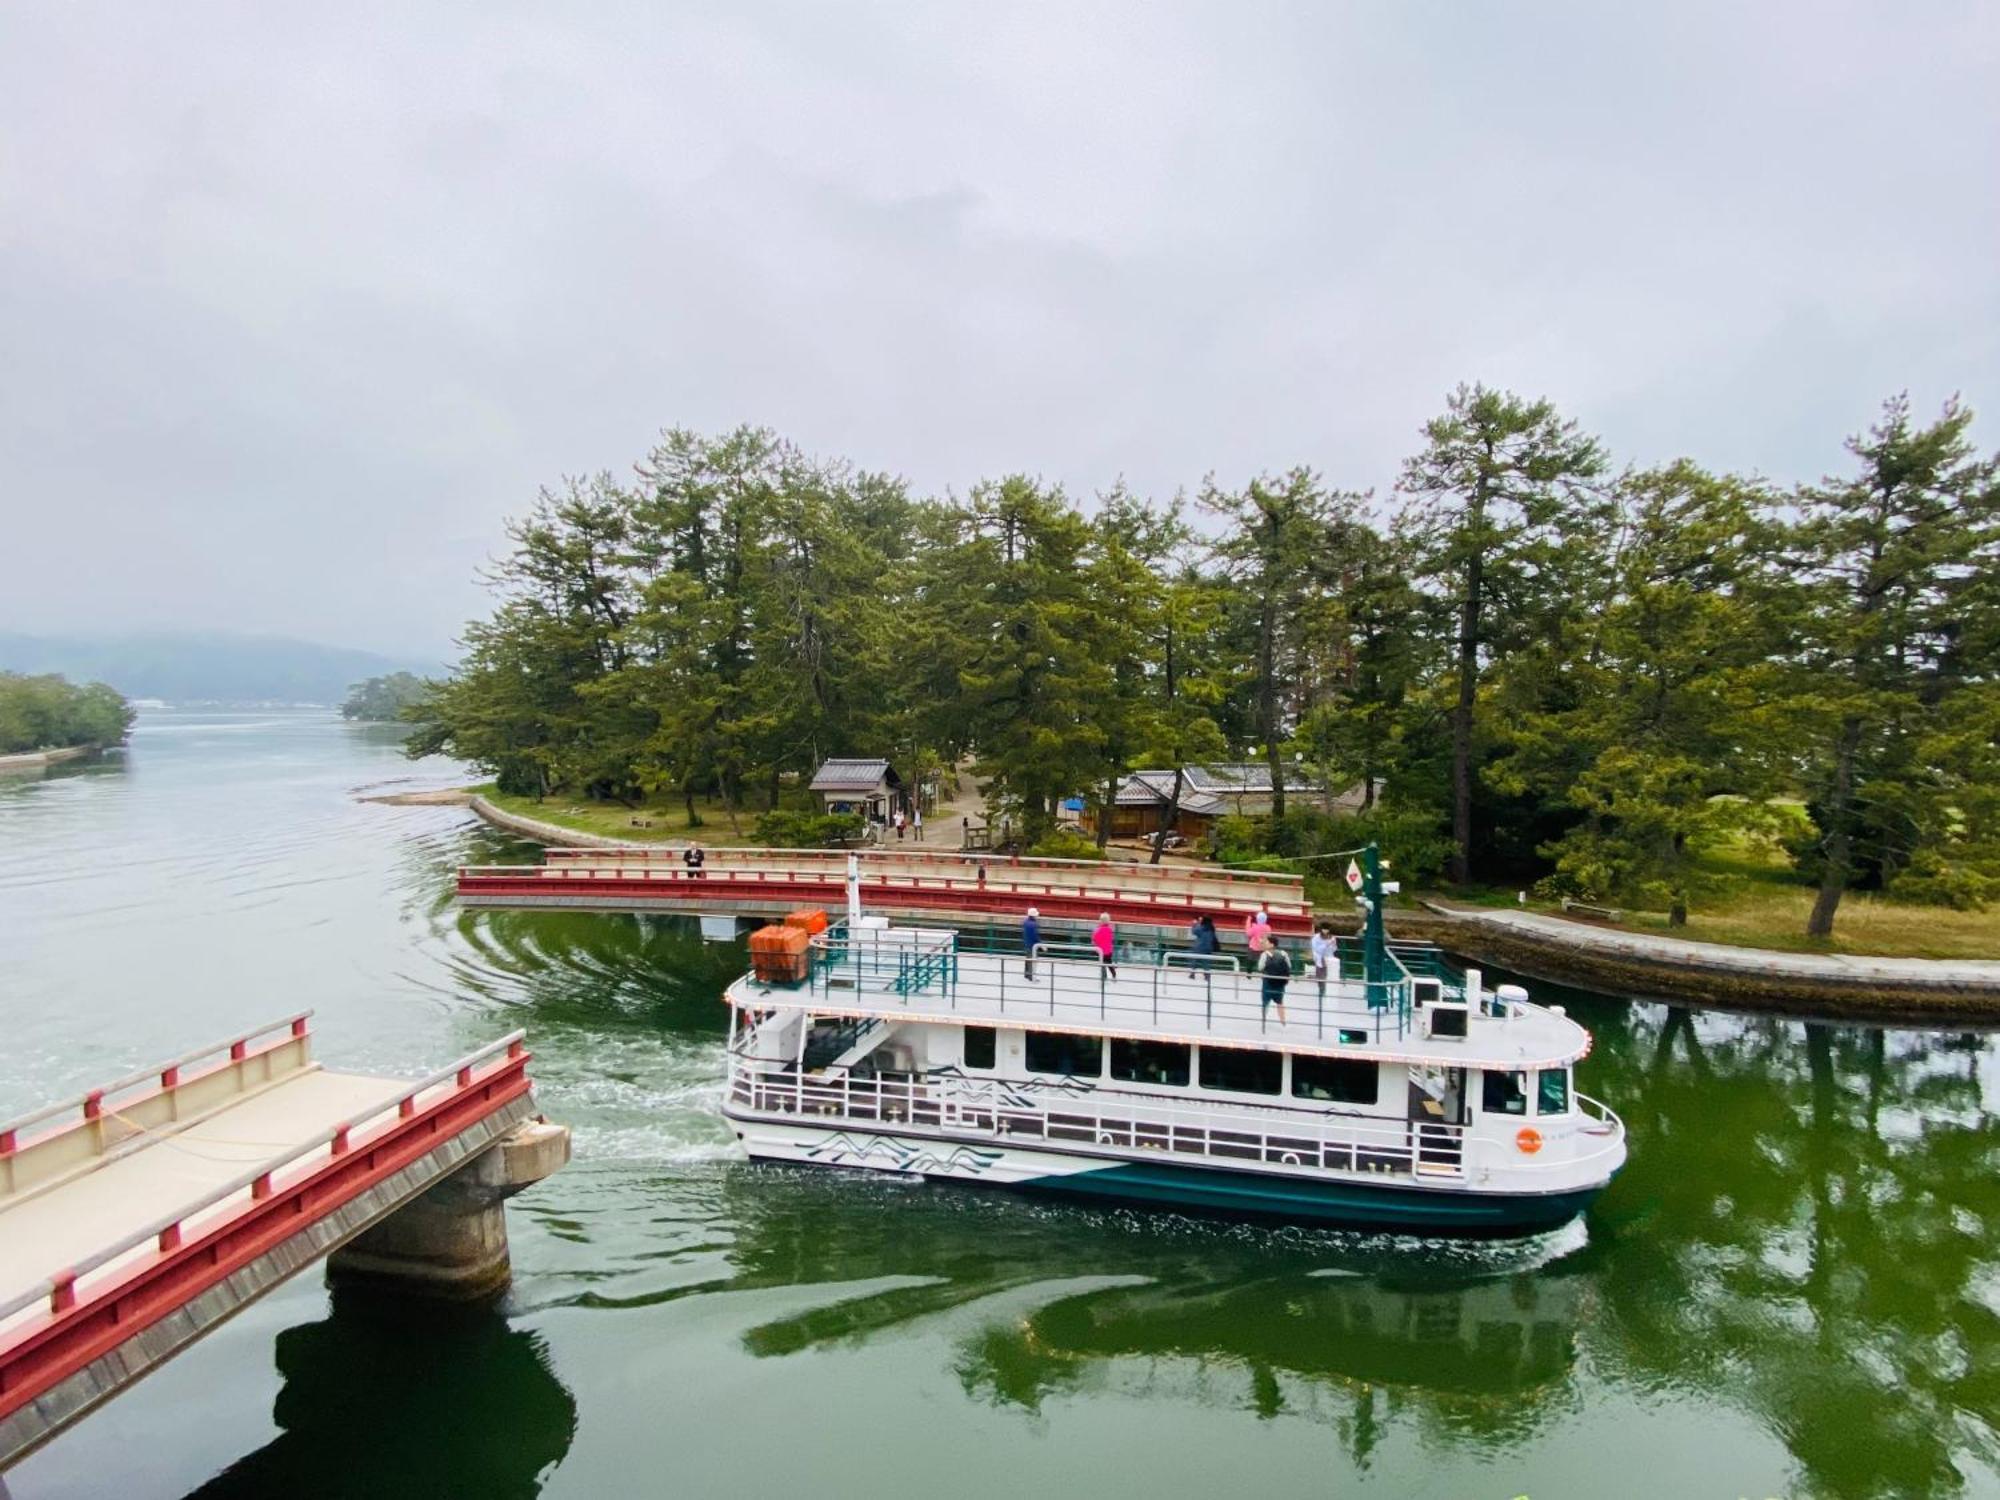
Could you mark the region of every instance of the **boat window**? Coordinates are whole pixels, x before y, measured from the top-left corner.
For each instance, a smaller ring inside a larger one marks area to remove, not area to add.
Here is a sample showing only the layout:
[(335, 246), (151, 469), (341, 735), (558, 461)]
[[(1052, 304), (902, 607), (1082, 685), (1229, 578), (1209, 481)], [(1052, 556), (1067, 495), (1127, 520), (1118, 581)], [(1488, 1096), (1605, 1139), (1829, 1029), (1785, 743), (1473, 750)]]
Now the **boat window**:
[(1569, 1071), (1566, 1067), (1540, 1070), (1537, 1113), (1546, 1115), (1567, 1113), (1570, 1106), (1570, 1094)]
[(1482, 1111), (1491, 1114), (1525, 1115), (1527, 1111), (1527, 1076), (1525, 1072), (1484, 1071), (1483, 1075)]
[(1102, 1071), (1103, 1038), (1094, 1036), (1028, 1031), (1025, 1035), (1025, 1065), (1029, 1072), (1067, 1076), (1099, 1077)]
[(990, 1069), (996, 1065), (996, 1042), (997, 1034), (995, 1028), (967, 1026), (964, 1030), (964, 1065), (969, 1068)]
[(1190, 1078), (1191, 1047), (1186, 1044), (1114, 1038), (1110, 1045), (1110, 1074), (1115, 1080), (1159, 1085), (1186, 1086)]
[(1246, 1049), (1214, 1048), (1203, 1046), (1200, 1056), (1200, 1083), (1203, 1088), (1250, 1093), (1275, 1095), (1281, 1093), (1283, 1058), (1281, 1053)]
[(1304, 1056), (1293, 1056), (1291, 1093), (1298, 1098), (1344, 1103), (1373, 1104), (1377, 1102), (1379, 1090), (1379, 1065), (1369, 1060)]

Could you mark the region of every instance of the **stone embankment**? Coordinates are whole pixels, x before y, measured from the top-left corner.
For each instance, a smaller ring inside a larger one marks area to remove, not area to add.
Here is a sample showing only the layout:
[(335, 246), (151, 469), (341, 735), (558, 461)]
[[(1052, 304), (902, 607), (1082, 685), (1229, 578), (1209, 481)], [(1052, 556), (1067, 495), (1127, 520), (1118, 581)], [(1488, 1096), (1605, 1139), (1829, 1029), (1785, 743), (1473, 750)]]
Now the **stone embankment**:
[(87, 757), (97, 752), (98, 746), (85, 745), (0, 756), (0, 774), (34, 770)]
[(500, 828), (546, 843), (560, 846), (610, 849), (660, 847), (657, 842), (651, 844), (583, 832), (501, 809), (482, 796), (473, 793), (467, 803), (479, 817)]
[(1427, 919), (1392, 918), (1390, 928), (1399, 935), (1428, 938), (1465, 957), (1537, 978), (1601, 991), (1734, 1009), (1772, 1011), (1835, 1018), (1983, 1024), (2000, 1022), (2000, 961), (1919, 959), (1780, 952), (1635, 933), (1537, 913), (1454, 907), (1426, 900)]

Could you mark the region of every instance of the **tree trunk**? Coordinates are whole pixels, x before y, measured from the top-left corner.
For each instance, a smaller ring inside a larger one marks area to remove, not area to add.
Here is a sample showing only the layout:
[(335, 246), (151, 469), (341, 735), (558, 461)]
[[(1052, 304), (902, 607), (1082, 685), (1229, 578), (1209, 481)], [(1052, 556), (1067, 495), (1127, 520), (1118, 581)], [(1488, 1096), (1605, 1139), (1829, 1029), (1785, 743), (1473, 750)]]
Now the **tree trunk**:
[(1466, 885), (1471, 879), (1472, 814), (1472, 744), (1478, 669), (1477, 651), (1482, 579), (1481, 559), (1476, 554), (1468, 565), (1465, 596), (1461, 603), (1458, 648), (1458, 690), (1452, 725), (1453, 754), (1452, 775), (1454, 851), (1449, 865), (1453, 884)]
[(1099, 851), (1107, 850), (1113, 815), (1119, 778), (1115, 773), (1107, 779), (1104, 800), (1098, 821), (1096, 843)]
[(682, 788), (687, 819), (687, 826), (691, 829), (702, 826), (696, 806), (692, 776), (684, 780)]
[(1177, 765), (1171, 798), (1148, 862), (1156, 866), (1162, 860), (1167, 837), (1176, 830), (1178, 818), (1178, 804), (1184, 780), (1184, 767)]
[(1806, 927), (1808, 937), (1830, 938), (1837, 910), (1852, 875), (1852, 837), (1849, 825), (1853, 794), (1853, 783), (1861, 729), (1860, 720), (1850, 718), (1844, 723), (1838, 745), (1834, 781), (1827, 805), (1828, 835), (1825, 842), (1825, 861), (1820, 888)]
[(1276, 609), (1274, 602), (1267, 598), (1260, 613), (1258, 650), (1260, 691), (1260, 711), (1266, 743), (1266, 755), (1272, 786), (1272, 817), (1283, 818), (1286, 812), (1279, 743), (1278, 704), (1275, 657)]

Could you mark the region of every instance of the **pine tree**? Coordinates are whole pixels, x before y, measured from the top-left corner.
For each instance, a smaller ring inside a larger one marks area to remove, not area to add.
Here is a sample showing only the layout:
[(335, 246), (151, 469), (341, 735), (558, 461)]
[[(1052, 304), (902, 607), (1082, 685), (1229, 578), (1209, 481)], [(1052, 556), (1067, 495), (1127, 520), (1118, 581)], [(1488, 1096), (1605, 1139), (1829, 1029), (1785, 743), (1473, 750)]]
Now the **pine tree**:
[(1495, 655), (1559, 635), (1562, 619), (1587, 605), (1596, 592), (1590, 576), (1603, 562), (1611, 511), (1598, 483), (1606, 464), (1601, 448), (1544, 400), (1529, 401), (1480, 385), (1460, 386), (1450, 395), (1445, 413), (1425, 426), (1426, 447), (1406, 462), (1399, 487), (1408, 502), (1398, 520), (1416, 572), (1450, 615), (1452, 699), (1451, 819), (1454, 850), (1449, 871), (1454, 882), (1468, 882), (1472, 874), (1475, 733), (1481, 673)]
[[(1907, 396), (1886, 402), (1879, 422), (1847, 443), (1859, 472), (1801, 491), (1796, 539), (1808, 589), (1796, 708), (1805, 742), (1809, 813), (1816, 831), (1805, 862), (1820, 887), (1806, 928), (1809, 937), (1828, 937), (1844, 892), (1863, 873), (1887, 886), (1922, 853), (1932, 863), (1949, 858), (1953, 824), (1982, 796), (1991, 772), (1990, 740), (1980, 745), (1996, 668), (1990, 598), (2000, 557), (2000, 497), (1994, 460), (1977, 457), (1968, 435), (1973, 413), (1952, 400), (1929, 427), (1913, 423)], [(1953, 770), (1925, 762), (1948, 751)], [(1956, 748), (1934, 738), (1941, 731), (1956, 731)]]

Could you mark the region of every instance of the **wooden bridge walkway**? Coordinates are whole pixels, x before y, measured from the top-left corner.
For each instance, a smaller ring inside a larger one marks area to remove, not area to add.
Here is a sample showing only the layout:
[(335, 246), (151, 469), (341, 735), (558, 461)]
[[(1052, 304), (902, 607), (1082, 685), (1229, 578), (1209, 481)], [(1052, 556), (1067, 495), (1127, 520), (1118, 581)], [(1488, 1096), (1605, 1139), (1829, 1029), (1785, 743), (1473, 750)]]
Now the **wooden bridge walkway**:
[[(1198, 914), (1211, 915), (1226, 938), (1261, 906), (1280, 935), (1300, 938), (1311, 929), (1312, 910), (1297, 876), (1162, 863), (1157, 866), (901, 849), (859, 851), (863, 902), (869, 909), (952, 924), (1017, 922), (1033, 906), (1051, 931), (1085, 928), (1107, 912), (1122, 931), (1179, 939)], [(466, 905), (777, 916), (802, 906), (843, 909), (848, 854), (837, 850), (709, 849), (700, 873), (688, 871), (679, 848), (615, 849), (549, 848), (541, 866), (469, 866), (459, 870), (458, 895)]]

